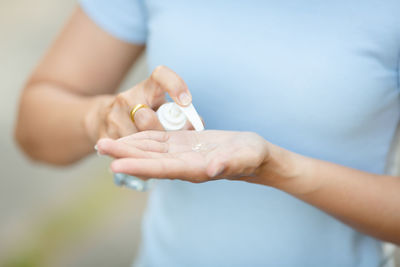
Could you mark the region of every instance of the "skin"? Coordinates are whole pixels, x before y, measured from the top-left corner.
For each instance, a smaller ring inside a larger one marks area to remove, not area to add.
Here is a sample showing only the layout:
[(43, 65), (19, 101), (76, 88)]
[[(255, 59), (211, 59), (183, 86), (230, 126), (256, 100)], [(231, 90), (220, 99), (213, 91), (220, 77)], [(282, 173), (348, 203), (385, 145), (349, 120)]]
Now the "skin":
[[(273, 145), (254, 133), (211, 131), (200, 132), (186, 131), (175, 132), (145, 131), (162, 129), (154, 111), (165, 101), (165, 93), (169, 93), (178, 104), (185, 105), (191, 103), (191, 95), (185, 83), (176, 73), (164, 66), (157, 67), (149, 78), (123, 93), (114, 93), (124, 76), (143, 50), (144, 46), (128, 44), (114, 38), (95, 25), (78, 7), (70, 20), (30, 77), (21, 96), (19, 113), (14, 136), (22, 148), (32, 159), (56, 165), (66, 165), (78, 161), (94, 151), (93, 146), (98, 141), (99, 152), (116, 158), (111, 167), (114, 172), (122, 172), (146, 178), (151, 177), (180, 179), (198, 183), (218, 179), (242, 180), (280, 189), (328, 213), (358, 230), (380, 239), (400, 244), (400, 180), (395, 177), (371, 174), (330, 163), (302, 156)], [(150, 108), (139, 110), (135, 115), (135, 125), (130, 121), (129, 112), (137, 103), (147, 104)], [(198, 142), (211, 145), (199, 152), (191, 150)], [(180, 99), (182, 92), (187, 96)]]
[[(94, 151), (93, 146), (100, 137), (117, 138), (143, 130), (159, 130), (163, 129), (157, 118), (155, 111), (165, 100), (165, 94), (168, 93), (174, 101), (183, 106), (191, 104), (191, 95), (185, 83), (176, 73), (164, 66), (156, 67), (148, 79), (119, 94), (115, 94), (119, 84), (131, 66), (144, 50), (143, 46), (129, 44), (116, 39), (101, 29), (89, 19), (81, 9), (77, 8), (71, 18), (40, 63), (34, 70), (23, 91), (20, 99), (19, 112), (15, 132), (15, 137), (20, 146), (32, 159), (58, 165), (66, 165), (76, 162)], [(147, 105), (151, 108), (140, 108), (135, 114), (135, 124), (131, 122), (130, 111), (138, 103)]]
[[(128, 136), (118, 140), (102, 139), (97, 144), (99, 153), (116, 158), (111, 165), (112, 172), (123, 173), (144, 178), (158, 178), (179, 179), (196, 183), (219, 179), (239, 180), (274, 187), (290, 194), (328, 213), (347, 224), (360, 231), (385, 241), (400, 245), (400, 180), (396, 177), (371, 174), (331, 163), (299, 155), (274, 145), (254, 133), (221, 131), (207, 131), (199, 132), (189, 131), (169, 132), (147, 131)], [(192, 151), (195, 146), (200, 143), (206, 148), (200, 151)]]

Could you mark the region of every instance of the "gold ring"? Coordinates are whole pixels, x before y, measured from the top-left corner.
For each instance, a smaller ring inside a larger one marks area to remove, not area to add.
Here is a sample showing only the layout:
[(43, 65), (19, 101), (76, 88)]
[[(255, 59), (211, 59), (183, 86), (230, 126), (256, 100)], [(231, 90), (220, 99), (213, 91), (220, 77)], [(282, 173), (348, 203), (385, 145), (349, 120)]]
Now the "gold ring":
[(134, 116), (137, 111), (142, 108), (148, 108), (148, 106), (144, 104), (137, 104), (137, 106), (136, 104), (132, 110), (131, 109), (130, 115), (132, 122), (135, 123)]

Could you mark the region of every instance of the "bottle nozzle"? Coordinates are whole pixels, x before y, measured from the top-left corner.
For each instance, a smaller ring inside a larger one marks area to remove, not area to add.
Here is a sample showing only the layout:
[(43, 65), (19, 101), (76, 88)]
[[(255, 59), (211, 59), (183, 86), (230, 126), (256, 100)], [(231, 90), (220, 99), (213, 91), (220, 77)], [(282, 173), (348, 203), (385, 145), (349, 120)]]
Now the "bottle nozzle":
[(190, 104), (190, 105), (186, 107), (178, 106), (181, 110), (186, 116), (187, 118), (191, 123), (196, 131), (200, 131), (204, 130), (204, 126), (202, 121), (199, 115), (193, 105), (194, 104)]

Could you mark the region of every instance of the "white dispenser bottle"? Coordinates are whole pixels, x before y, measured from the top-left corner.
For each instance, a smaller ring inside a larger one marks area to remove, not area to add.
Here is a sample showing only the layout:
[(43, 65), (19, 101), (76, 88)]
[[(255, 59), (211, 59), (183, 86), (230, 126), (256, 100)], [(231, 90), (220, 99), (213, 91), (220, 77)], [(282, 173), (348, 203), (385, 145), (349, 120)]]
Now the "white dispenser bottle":
[[(168, 102), (159, 107), (157, 111), (157, 115), (160, 122), (166, 131), (170, 131), (181, 130), (185, 125), (188, 119), (190, 121), (196, 131), (200, 131), (204, 130), (204, 126), (202, 122), (200, 117), (192, 104), (186, 107), (182, 107), (173, 102)], [(144, 181), (136, 177), (125, 174), (119, 173), (114, 173), (114, 183), (119, 186), (125, 186), (132, 189), (139, 191), (146, 191), (151, 188), (151, 186), (155, 179)]]

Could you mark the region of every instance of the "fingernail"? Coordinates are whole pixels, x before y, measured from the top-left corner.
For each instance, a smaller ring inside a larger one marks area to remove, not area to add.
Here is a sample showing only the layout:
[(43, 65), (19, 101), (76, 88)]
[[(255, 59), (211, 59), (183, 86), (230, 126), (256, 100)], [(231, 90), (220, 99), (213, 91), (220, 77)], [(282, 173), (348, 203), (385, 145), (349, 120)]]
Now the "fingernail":
[(97, 152), (98, 148), (97, 143), (94, 147), (94, 148)]
[(224, 170), (224, 166), (219, 166), (221, 167), (217, 168), (211, 176), (212, 178), (215, 177), (216, 177), (222, 174)]
[(181, 105), (185, 105), (186, 106), (190, 104), (191, 102), (191, 97), (185, 92), (184, 92), (180, 94), (179, 97), (179, 101)]

